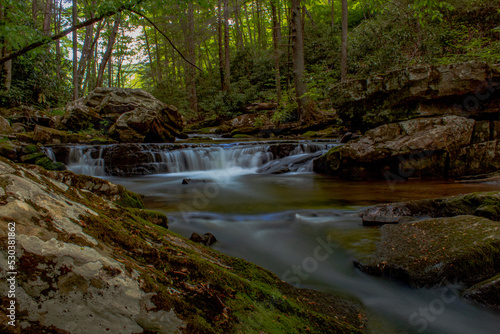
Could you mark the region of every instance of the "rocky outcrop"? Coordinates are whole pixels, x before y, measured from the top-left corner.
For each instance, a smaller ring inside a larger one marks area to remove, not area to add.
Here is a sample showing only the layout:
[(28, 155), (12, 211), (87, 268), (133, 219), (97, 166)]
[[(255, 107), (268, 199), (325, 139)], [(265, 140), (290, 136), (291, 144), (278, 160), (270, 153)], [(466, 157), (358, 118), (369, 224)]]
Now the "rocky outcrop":
[(9, 122), (5, 118), (0, 116), (0, 134), (8, 134), (12, 133), (12, 129)]
[(381, 227), (381, 238), (374, 253), (370, 256), (356, 262), (357, 267), (369, 274), (380, 276), (387, 276), (406, 283), (414, 287), (429, 287), (461, 282), (470, 286), (490, 278), (500, 271), (500, 224), (485, 218), (467, 215), (448, 218), (437, 218), (403, 224), (385, 225)]
[(347, 144), (333, 148), (326, 154), (315, 161), (315, 171), (350, 179), (382, 178), (392, 182), (399, 182), (411, 177), (456, 177), (489, 173), (500, 169), (500, 154), (499, 133), (495, 130), (499, 122), (495, 121), (489, 121), (485, 124), (471, 119), (459, 116), (445, 116), (441, 117), (419, 118), (396, 123), (386, 124), (367, 131), (364, 136)]
[[(332, 104), (345, 125), (351, 128), (365, 130), (384, 124), (413, 118), (448, 115), (470, 116), (484, 118), (484, 114), (499, 112), (500, 100), (500, 72), (497, 67), (492, 67), (482, 62), (468, 62), (439, 66), (423, 65), (390, 72), (383, 75), (375, 75), (365, 79), (353, 80), (334, 86), (330, 91), (330, 96)], [(496, 114), (494, 118), (499, 119)]]
[[(328, 294), (297, 289), (283, 282), (273, 274), (243, 260), (229, 257), (180, 237), (166, 229), (166, 216), (139, 208), (142, 204), (140, 197), (106, 181), (69, 173), (49, 172), (36, 168), (25, 168), (0, 158), (0, 285), (1, 291), (8, 291), (14, 279), (15, 298), (3, 295), (4, 306), (15, 302), (15, 327), (9, 327), (6, 307), (0, 308), (0, 332), (21, 333), (176, 333), (181, 332), (202, 333), (255, 332), (264, 330), (271, 332), (284, 332), (288, 324), (319, 333), (327, 329), (337, 333), (363, 333), (363, 317), (358, 307), (350, 302)], [(15, 234), (15, 252), (9, 252), (7, 240), (13, 240)], [(9, 256), (14, 256), (14, 261), (8, 270)]]
[(69, 104), (62, 122), (69, 130), (78, 131), (90, 128), (102, 130), (111, 137), (122, 142), (167, 142), (174, 141), (176, 137), (182, 137), (181, 133), (183, 126), (183, 121), (177, 109), (173, 106), (167, 105), (153, 97), (151, 94), (139, 89), (111, 88), (98, 88), (87, 96)]

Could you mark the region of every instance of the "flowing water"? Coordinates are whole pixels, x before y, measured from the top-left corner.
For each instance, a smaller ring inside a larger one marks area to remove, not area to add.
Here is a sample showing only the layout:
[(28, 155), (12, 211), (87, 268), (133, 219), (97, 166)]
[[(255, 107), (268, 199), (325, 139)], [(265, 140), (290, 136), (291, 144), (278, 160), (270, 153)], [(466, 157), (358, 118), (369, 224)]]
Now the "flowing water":
[[(270, 152), (268, 144), (255, 143), (233, 144), (202, 146), (154, 153), (153, 163), (158, 165), (157, 174), (124, 178), (107, 176), (105, 178), (144, 195), (148, 208), (163, 211), (169, 216), (171, 230), (187, 237), (193, 232), (214, 234), (219, 241), (212, 247), (229, 255), (244, 258), (276, 273), (280, 278), (297, 286), (332, 292), (357, 299), (363, 303), (369, 316), (369, 328), (372, 333), (419, 333), (480, 334), (497, 333), (500, 326), (500, 316), (464, 302), (459, 296), (462, 287), (458, 283), (452, 286), (430, 289), (412, 289), (389, 280), (368, 276), (353, 268), (352, 258), (373, 250), (379, 232), (377, 228), (364, 228), (357, 211), (365, 207), (379, 203), (446, 196), (478, 191), (500, 190), (500, 184), (466, 184), (431, 181), (411, 181), (392, 184), (385, 182), (347, 182), (317, 175), (312, 172), (312, 159), (326, 151), (333, 143), (302, 143), (279, 160)], [(72, 163), (68, 166), (76, 172), (98, 175), (104, 172), (104, 163), (101, 156), (85, 154), (85, 146), (72, 149)], [(187, 178), (200, 181), (182, 185), (182, 180)], [(289, 172), (284, 174), (270, 174), (283, 171)]]

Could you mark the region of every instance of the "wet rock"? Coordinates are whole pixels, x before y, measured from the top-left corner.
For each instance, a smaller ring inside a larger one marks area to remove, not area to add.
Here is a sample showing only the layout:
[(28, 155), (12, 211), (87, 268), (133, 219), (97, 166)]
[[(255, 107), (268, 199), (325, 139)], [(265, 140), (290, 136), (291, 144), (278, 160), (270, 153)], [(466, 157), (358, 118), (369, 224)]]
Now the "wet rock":
[(408, 284), (414, 287), (427, 287), (444, 285), (459, 281), (470, 286), (493, 276), (500, 270), (500, 227), (498, 223), (485, 218), (467, 215), (445, 218), (438, 218), (402, 224), (385, 225), (381, 227), (381, 238), (374, 253), (370, 256), (360, 259), (355, 263), (358, 268), (369, 274), (389, 277)]
[(46, 127), (38, 125), (35, 126), (33, 140), (43, 144), (48, 144), (67, 143), (72, 141), (72, 136), (67, 132)]
[(397, 224), (401, 222), (402, 218), (402, 217), (387, 216), (369, 215), (364, 215), (363, 214), (362, 219), (363, 226), (381, 226), (387, 224)]
[(182, 184), (191, 184), (208, 183), (213, 183), (214, 181), (215, 180), (205, 179), (196, 179), (186, 178), (182, 180)]
[(464, 292), (464, 298), (471, 301), (494, 310), (500, 313), (500, 275), (497, 275), (489, 279), (479, 283), (471, 287)]
[(13, 123), (11, 127), (13, 133), (19, 133), (26, 132), (27, 128), (24, 124), (17, 122), (18, 123)]
[(471, 144), (475, 121), (459, 116), (443, 116), (445, 117), (419, 118), (397, 123), (387, 124), (368, 131), (358, 140), (351, 141), (345, 145), (336, 147), (315, 161), (314, 166), (315, 171), (350, 179), (382, 178), (392, 182), (397, 182), (412, 177), (459, 177), (463, 176), (490, 173), (500, 169), (500, 146), (498, 140), (480, 143)]
[(201, 235), (197, 233), (192, 233), (190, 240), (194, 242), (209, 246), (213, 245), (217, 240), (214, 235), (210, 233), (206, 233), (202, 235)]
[(182, 137), (183, 120), (175, 107), (163, 103), (155, 98), (150, 94), (140, 89), (108, 88), (98, 88), (87, 96), (69, 104), (66, 110), (63, 122), (68, 129), (76, 131), (90, 127), (103, 130), (113, 138), (122, 142), (163, 142), (174, 141), (176, 137)]
[(5, 118), (0, 116), (0, 134), (9, 134), (13, 132), (12, 128), (11, 127), (9, 122)]

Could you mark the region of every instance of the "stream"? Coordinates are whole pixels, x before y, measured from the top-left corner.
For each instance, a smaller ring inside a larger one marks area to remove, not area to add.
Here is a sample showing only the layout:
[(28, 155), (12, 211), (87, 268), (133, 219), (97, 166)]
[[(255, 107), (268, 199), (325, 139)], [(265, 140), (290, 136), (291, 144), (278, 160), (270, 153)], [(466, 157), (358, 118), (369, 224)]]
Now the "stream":
[[(390, 184), (384, 181), (362, 182), (341, 181), (312, 173), (312, 160), (337, 144), (330, 142), (303, 142), (285, 156), (278, 159), (270, 153), (268, 144), (256, 142), (230, 142), (162, 152), (152, 163), (158, 164), (157, 174), (127, 177), (105, 176), (100, 158), (89, 158), (84, 146), (73, 147), (68, 168), (76, 172), (103, 177), (130, 190), (144, 195), (147, 208), (164, 212), (170, 219), (169, 229), (188, 238), (194, 231), (200, 234), (211, 232), (219, 240), (211, 247), (228, 255), (243, 258), (271, 271), (284, 280), (296, 286), (330, 292), (358, 300), (367, 308), (369, 333), (396, 333), (497, 334), (500, 327), (500, 316), (465, 302), (459, 296), (461, 289), (460, 284), (430, 289), (412, 289), (389, 280), (365, 275), (353, 267), (352, 260), (358, 254), (372, 250), (379, 233), (378, 228), (365, 228), (356, 211), (380, 203), (448, 196), (480, 191), (500, 191), (500, 184), (473, 184), (438, 181), (412, 181)], [(182, 184), (183, 179), (192, 179), (190, 184)]]

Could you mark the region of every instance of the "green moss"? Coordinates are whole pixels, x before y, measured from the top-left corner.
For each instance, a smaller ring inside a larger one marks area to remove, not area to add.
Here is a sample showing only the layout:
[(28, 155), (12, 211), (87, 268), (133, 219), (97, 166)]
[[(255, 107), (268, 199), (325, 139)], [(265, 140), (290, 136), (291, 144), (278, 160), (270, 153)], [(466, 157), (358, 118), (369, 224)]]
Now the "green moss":
[(310, 138), (319, 136), (317, 134), (317, 132), (313, 131), (308, 131), (305, 133), (301, 135), (304, 137), (308, 137)]
[(50, 159), (48, 157), (44, 157), (40, 159), (36, 159), (35, 164), (44, 168), (47, 170), (54, 170), (59, 171), (64, 170), (67, 168), (66, 167), (63, 163), (59, 162), (54, 162)]
[(252, 138), (252, 136), (243, 134), (236, 134), (231, 136), (233, 137), (231, 138), (241, 138), (239, 139), (248, 138)]
[(124, 207), (133, 208), (144, 209), (144, 204), (141, 195), (129, 191), (122, 186), (120, 184), (119, 189), (121, 199), (117, 201), (115, 203)]
[(135, 215), (148, 222), (161, 226), (165, 228), (168, 228), (168, 217), (164, 214), (156, 211), (141, 209), (136, 209), (130, 208), (129, 211), (130, 212)]
[(23, 156), (20, 158), (21, 162), (26, 163), (34, 163), (39, 159), (47, 156), (46, 155), (46, 154), (42, 152), (34, 152), (36, 153), (31, 153)]
[(39, 152), (39, 148), (35, 145), (31, 144), (29, 145), (27, 145), (24, 149), (25, 152), (29, 154), (32, 153)]

